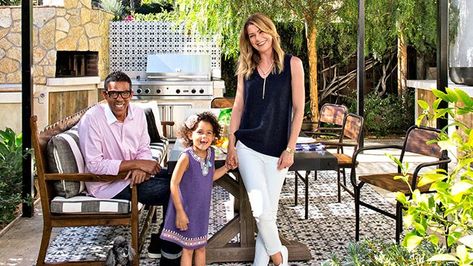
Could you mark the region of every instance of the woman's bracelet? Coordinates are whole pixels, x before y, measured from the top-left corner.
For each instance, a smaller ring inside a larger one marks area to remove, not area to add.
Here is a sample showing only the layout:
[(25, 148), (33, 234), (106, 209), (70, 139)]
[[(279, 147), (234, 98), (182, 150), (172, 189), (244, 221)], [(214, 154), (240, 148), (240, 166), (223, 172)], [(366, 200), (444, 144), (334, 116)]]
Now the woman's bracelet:
[(295, 152), (295, 150), (289, 147), (286, 147), (285, 151), (289, 153), (290, 154), (294, 154)]

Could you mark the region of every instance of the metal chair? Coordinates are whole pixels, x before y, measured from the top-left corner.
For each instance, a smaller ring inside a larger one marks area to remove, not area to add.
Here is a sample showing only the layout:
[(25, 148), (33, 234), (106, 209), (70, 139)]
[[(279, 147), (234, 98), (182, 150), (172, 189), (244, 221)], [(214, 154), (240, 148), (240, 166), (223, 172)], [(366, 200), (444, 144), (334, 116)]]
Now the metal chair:
[(234, 98), (217, 97), (211, 100), (211, 108), (232, 108), (234, 103)]
[[(363, 132), (364, 121), (363, 117), (355, 114), (350, 113), (344, 117), (340, 136), (338, 142), (320, 142), (324, 144), (324, 145), (332, 147), (337, 149), (336, 153), (332, 154), (337, 158), (338, 165), (337, 176), (337, 194), (338, 202), (341, 202), (341, 188), (342, 188), (353, 196), (353, 192), (347, 187), (346, 180), (346, 168), (352, 168), (355, 164), (353, 158), (354, 154), (356, 153), (360, 146), (361, 140), (363, 136), (362, 132)], [(353, 147), (353, 152), (350, 154), (345, 153), (344, 147)], [(341, 181), (341, 172), (343, 175), (343, 184)]]
[(442, 149), (437, 143), (430, 143), (429, 141), (438, 139), (440, 131), (433, 128), (413, 126), (407, 131), (403, 145), (380, 145), (361, 148), (356, 151), (353, 157), (354, 163), (351, 170), (351, 182), (354, 187), (355, 213), (356, 218), (355, 225), (355, 240), (359, 241), (360, 205), (364, 206), (396, 220), (395, 238), (397, 243), (399, 243), (402, 230), (402, 204), (397, 201), (395, 214), (384, 210), (360, 200), (361, 190), (365, 183), (393, 192), (402, 192), (410, 197), (410, 190), (408, 185), (403, 181), (399, 179), (394, 179), (395, 176), (401, 175), (401, 169), (398, 165), (398, 171), (394, 173), (383, 173), (358, 176), (359, 183), (356, 183), (356, 166), (357, 158), (360, 153), (368, 150), (393, 149), (397, 149), (401, 151), (399, 159), (402, 164), (406, 161), (406, 151), (415, 155), (420, 155), (432, 157), (433, 161), (418, 163), (413, 169), (413, 171), (408, 173), (410, 186), (412, 190), (419, 189), (421, 193), (432, 192), (429, 185), (418, 187), (418, 178), (420, 171), (427, 167), (435, 166), (446, 169), (448, 164), (451, 160), (448, 158), (447, 151)]
[(339, 138), (342, 131), (342, 128), (345, 116), (348, 114), (347, 106), (327, 103), (322, 106), (320, 110), (317, 124), (317, 128), (310, 132), (304, 132), (305, 134), (315, 138), (318, 138), (324, 136), (328, 136), (334, 138)]

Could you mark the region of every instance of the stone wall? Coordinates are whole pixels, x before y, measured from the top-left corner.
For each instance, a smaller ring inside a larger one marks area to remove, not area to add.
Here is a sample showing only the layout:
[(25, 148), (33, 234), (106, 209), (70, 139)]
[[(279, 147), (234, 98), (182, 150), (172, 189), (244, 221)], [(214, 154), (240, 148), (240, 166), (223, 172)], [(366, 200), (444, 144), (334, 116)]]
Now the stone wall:
[[(46, 79), (55, 77), (57, 51), (98, 51), (99, 56), (98, 69), (100, 78), (105, 79), (109, 69), (109, 43), (108, 39), (109, 21), (113, 18), (112, 14), (91, 7), (91, 0), (64, 0), (64, 7), (55, 7), (39, 6), (33, 8), (33, 84), (46, 84)], [(0, 83), (21, 83), (21, 7), (0, 7)]]

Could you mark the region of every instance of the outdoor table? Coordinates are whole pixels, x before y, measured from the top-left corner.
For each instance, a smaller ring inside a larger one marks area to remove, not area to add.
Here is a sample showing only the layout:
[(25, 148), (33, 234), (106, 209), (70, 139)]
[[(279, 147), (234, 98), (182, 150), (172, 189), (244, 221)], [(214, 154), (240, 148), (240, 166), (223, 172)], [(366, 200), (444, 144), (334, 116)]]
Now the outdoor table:
[[(207, 251), (207, 263), (220, 262), (237, 262), (252, 261), (254, 257), (255, 237), (255, 233), (257, 229), (245, 187), (239, 175), (238, 168), (231, 171), (235, 178), (228, 174), (217, 180), (216, 184), (222, 187), (235, 197), (236, 206), (235, 209), (235, 216), (208, 240)], [(336, 165), (336, 158), (328, 152), (324, 154), (313, 152), (296, 152), (293, 166), (290, 167), (289, 171), (305, 171), (333, 169)], [(288, 240), (281, 236), (281, 242), (288, 248), (289, 254), (289, 260), (296, 261), (306, 261), (312, 259), (308, 248), (305, 244), (292, 240)], [(178, 140), (170, 152), (168, 163), (168, 171), (172, 172), (183, 149), (183, 147)], [(216, 152), (215, 164), (216, 168), (223, 166), (225, 162), (226, 155), (222, 152)], [(228, 243), (239, 234), (239, 242)]]
[[(294, 159), (294, 164), (288, 169), (295, 172), (295, 205), (297, 205), (298, 197), (298, 180), (299, 178), (304, 182), (305, 186), (305, 219), (309, 218), (308, 217), (309, 199), (309, 175), (311, 171), (314, 171), (314, 176), (317, 177), (317, 170), (338, 170), (338, 165), (337, 158), (332, 154), (326, 150), (318, 150), (314, 151), (296, 151)], [(298, 171), (306, 171), (305, 176), (301, 175)]]

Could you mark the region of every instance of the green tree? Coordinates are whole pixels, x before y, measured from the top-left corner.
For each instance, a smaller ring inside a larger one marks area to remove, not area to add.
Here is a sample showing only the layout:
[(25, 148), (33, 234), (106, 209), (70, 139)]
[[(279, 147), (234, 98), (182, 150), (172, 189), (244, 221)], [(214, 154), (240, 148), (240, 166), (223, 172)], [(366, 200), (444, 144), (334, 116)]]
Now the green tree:
[(185, 0), (176, 0), (175, 2), (179, 20), (184, 21), (191, 28), (200, 32), (220, 34), (223, 51), (227, 56), (235, 57), (238, 52), (238, 36), (244, 21), (249, 15), (255, 12), (262, 12), (271, 17), (274, 21), (279, 22), (292, 23), (296, 28), (304, 29), (307, 43), (307, 52), (309, 64), (310, 107), (312, 119), (316, 120), (318, 113), (317, 61), (317, 39), (318, 29), (328, 26), (332, 22), (338, 19), (337, 14), (338, 10), (342, 7), (345, 1), (335, 0), (281, 0), (265, 1), (243, 0), (235, 1), (205, 0), (201, 1)]
[(426, 52), (432, 52), (435, 48), (437, 33), (436, 34), (437, 16), (437, 1), (427, 0), (399, 0), (395, 2), (394, 16), (396, 21), (398, 64), (398, 95), (402, 95), (407, 88), (406, 82), (407, 80), (407, 49), (408, 45), (412, 45), (416, 50), (422, 54)]

